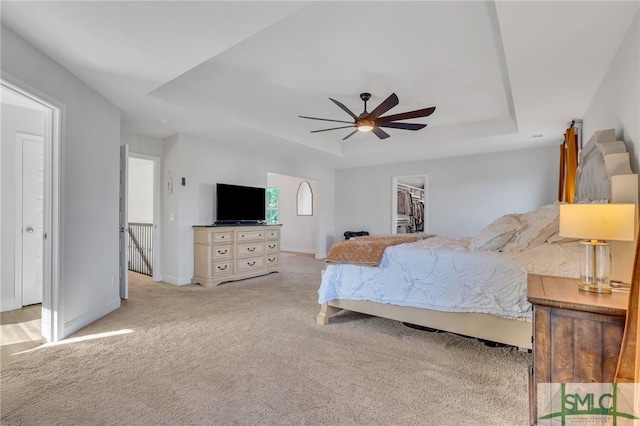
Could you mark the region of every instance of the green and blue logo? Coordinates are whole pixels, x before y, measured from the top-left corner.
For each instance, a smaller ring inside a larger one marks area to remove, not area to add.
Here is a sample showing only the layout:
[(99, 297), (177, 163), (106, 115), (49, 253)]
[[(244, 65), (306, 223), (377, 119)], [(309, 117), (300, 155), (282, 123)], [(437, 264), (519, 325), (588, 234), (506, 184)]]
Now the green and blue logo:
[(579, 383), (561, 383), (559, 384), (546, 384), (550, 387), (540, 386), (539, 390), (551, 392), (555, 389), (544, 410), (539, 411), (538, 419), (540, 424), (559, 424), (563, 426), (578, 424), (607, 424), (613, 426), (620, 426), (630, 424), (638, 424), (633, 421), (639, 419), (634, 412), (633, 405), (634, 383), (630, 387), (623, 384)]

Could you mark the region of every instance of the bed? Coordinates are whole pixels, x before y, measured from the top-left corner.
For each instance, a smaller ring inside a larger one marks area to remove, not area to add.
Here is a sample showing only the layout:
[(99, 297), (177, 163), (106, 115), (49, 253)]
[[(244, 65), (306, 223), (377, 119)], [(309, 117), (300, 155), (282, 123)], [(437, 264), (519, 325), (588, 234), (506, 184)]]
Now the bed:
[[(353, 242), (341, 242), (330, 249), (319, 292), (320, 309), (315, 322), (326, 325), (331, 317), (343, 310), (358, 312), (523, 348), (532, 348), (531, 306), (526, 299), (527, 275), (532, 273), (576, 277), (579, 269), (579, 245), (578, 241), (561, 238), (558, 234), (559, 203), (553, 203), (523, 214), (508, 214), (497, 219), (472, 238), (456, 238), (441, 236), (426, 236), (413, 242), (395, 241), (389, 236), (381, 237), (390, 241), (379, 258), (347, 258), (348, 246)], [(577, 195), (584, 201), (637, 202), (638, 191), (637, 176), (630, 173), (632, 169), (621, 166), (623, 142), (616, 142), (613, 130), (597, 132), (581, 152)], [(614, 251), (620, 258), (624, 267), (624, 250)], [(340, 253), (339, 257), (332, 254), (336, 246)], [(611, 154), (616, 156), (613, 168)]]

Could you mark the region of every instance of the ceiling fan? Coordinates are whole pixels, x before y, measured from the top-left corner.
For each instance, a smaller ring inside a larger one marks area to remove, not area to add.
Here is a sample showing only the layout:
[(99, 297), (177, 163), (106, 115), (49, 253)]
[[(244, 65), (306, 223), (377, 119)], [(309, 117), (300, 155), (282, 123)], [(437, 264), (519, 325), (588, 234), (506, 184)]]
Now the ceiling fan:
[(361, 93), (360, 97), (364, 103), (364, 110), (360, 115), (356, 115), (343, 104), (335, 99), (328, 98), (334, 103), (353, 118), (354, 122), (340, 120), (328, 119), (304, 116), (298, 116), (301, 118), (342, 123), (348, 123), (348, 126), (344, 126), (310, 131), (314, 133), (346, 128), (355, 127), (355, 130), (343, 138), (343, 141), (350, 137), (358, 131), (364, 132), (369, 131), (373, 132), (378, 138), (383, 139), (388, 138), (390, 135), (380, 128), (382, 127), (393, 128), (416, 131), (426, 127), (426, 124), (408, 123), (400, 123), (395, 121), (429, 116), (435, 111), (435, 107), (426, 108), (418, 110), (395, 114), (382, 117), (380, 116), (399, 104), (397, 94), (393, 93), (372, 111), (367, 113), (367, 101), (371, 98), (371, 93)]

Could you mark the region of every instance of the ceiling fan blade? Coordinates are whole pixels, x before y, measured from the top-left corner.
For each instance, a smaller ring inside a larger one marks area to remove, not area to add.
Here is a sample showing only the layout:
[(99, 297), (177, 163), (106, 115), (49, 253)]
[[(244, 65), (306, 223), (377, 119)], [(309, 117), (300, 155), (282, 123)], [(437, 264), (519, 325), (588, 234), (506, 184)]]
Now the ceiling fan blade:
[(378, 127), (374, 127), (371, 131), (372, 132), (379, 138), (381, 139), (385, 139), (389, 137), (390, 137), (390, 135)]
[(346, 140), (347, 139), (357, 132), (358, 131), (357, 129), (355, 130), (343, 138), (342, 140)]
[(427, 126), (426, 124), (408, 123), (404, 123), (391, 122), (387, 123), (378, 124), (379, 127), (397, 128), (398, 129), (412, 130), (414, 131), (419, 130)]
[(405, 119), (425, 117), (431, 115), (435, 111), (436, 107), (427, 108), (413, 111), (396, 114), (378, 118), (377, 121), (380, 125), (383, 123), (387, 123), (391, 121), (401, 120)]
[(367, 117), (368, 118), (374, 120), (392, 108), (398, 105), (399, 101), (397, 96), (394, 92), (390, 96), (374, 109)]
[(343, 104), (336, 100), (331, 98), (328, 98), (344, 111), (356, 120), (359, 118)]
[(327, 131), (341, 129), (353, 127), (355, 127), (355, 125), (353, 124), (349, 126), (344, 126), (332, 128), (327, 129), (315, 130), (311, 131), (311, 133), (315, 133)]
[(353, 122), (348, 121), (338, 120), (328, 119), (312, 117), (304, 116), (299, 116), (300, 118), (325, 121), (333, 122), (346, 123), (350, 124)]

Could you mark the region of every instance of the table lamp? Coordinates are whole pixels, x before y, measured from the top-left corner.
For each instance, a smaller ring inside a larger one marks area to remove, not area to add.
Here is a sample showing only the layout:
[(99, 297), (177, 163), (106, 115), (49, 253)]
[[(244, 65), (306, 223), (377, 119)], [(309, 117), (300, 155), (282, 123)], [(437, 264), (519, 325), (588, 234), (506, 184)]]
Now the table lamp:
[(580, 290), (604, 294), (611, 293), (610, 279), (611, 267), (610, 246), (606, 241), (610, 240), (625, 241), (634, 241), (636, 236), (636, 220), (635, 204), (560, 204), (559, 235), (563, 237), (578, 238), (588, 240), (581, 242), (580, 265)]

